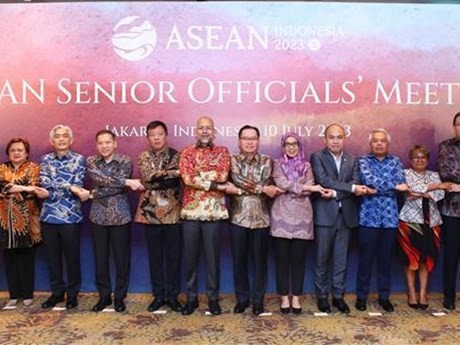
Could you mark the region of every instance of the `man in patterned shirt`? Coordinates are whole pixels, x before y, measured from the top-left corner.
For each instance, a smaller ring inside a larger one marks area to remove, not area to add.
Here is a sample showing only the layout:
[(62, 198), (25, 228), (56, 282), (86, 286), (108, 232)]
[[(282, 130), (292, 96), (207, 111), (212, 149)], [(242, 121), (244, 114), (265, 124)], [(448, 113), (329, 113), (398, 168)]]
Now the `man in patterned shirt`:
[(154, 312), (164, 305), (168, 305), (173, 310), (178, 312), (182, 311), (182, 306), (177, 299), (181, 286), (181, 260), (182, 238), (181, 226), (179, 222), (180, 218), (180, 187), (181, 183), (179, 175), (179, 152), (168, 146), (168, 132), (166, 124), (161, 121), (152, 121), (146, 126), (149, 149), (139, 154), (138, 165), (143, 184), (146, 188), (145, 192), (141, 195), (135, 221), (145, 224), (145, 236), (149, 261), (150, 277), (154, 299), (147, 308), (149, 312)]
[(115, 301), (114, 305), (117, 312), (122, 312), (126, 310), (124, 299), (127, 294), (130, 273), (131, 217), (127, 187), (134, 191), (144, 189), (139, 179), (131, 179), (132, 169), (132, 163), (130, 157), (116, 153), (117, 146), (116, 135), (109, 130), (103, 129), (96, 134), (96, 145), (99, 155), (90, 156), (87, 160), (87, 168), (88, 174), (92, 181), (92, 190), (81, 189), (78, 195), (82, 201), (92, 198), (92, 203), (89, 217), (91, 224), (91, 229), (95, 261), (96, 286), (99, 293), (99, 300), (91, 311), (98, 312), (112, 304), (112, 288), (110, 276), (110, 247), (113, 254), (116, 272), (116, 277), (114, 293)]
[(369, 292), (373, 264), (375, 256), (377, 257), (378, 287), (378, 303), (386, 312), (391, 312), (395, 309), (389, 299), (391, 280), (391, 266), (396, 238), (398, 223), (398, 209), (396, 197), (397, 192), (407, 191), (408, 187), (405, 183), (404, 173), (401, 161), (398, 157), (389, 154), (388, 150), (391, 138), (388, 132), (382, 128), (371, 131), (369, 139), (371, 153), (363, 156), (359, 159), (360, 167), (360, 175), (362, 184), (367, 186), (366, 195), (362, 197), (362, 201), (359, 212), (359, 223), (360, 227), (358, 235), (359, 247), (359, 260), (357, 278), (357, 294), (356, 309), (363, 311), (367, 309), (367, 296)]
[(453, 122), (453, 126), (455, 137), (446, 140), (439, 144), (438, 155), (438, 161), (439, 173), (442, 181), (452, 183), (449, 192), (445, 196), (441, 211), (443, 222), (442, 228), (443, 232), (444, 257), (443, 268), (443, 287), (444, 299), (443, 304), (444, 308), (451, 310), (455, 310), (456, 286), (458, 262), (460, 255), (460, 112), (454, 115)]
[[(47, 259), (51, 283), (51, 297), (41, 305), (45, 309), (53, 307), (64, 300), (64, 295), (67, 294), (66, 308), (71, 309), (77, 307), (78, 303), (77, 299), (81, 284), (80, 253), (80, 226), (83, 220), (80, 200), (77, 196), (82, 187), (86, 169), (85, 158), (81, 155), (70, 150), (73, 140), (72, 130), (67, 126), (57, 124), (50, 132), (50, 142), (55, 151), (47, 154), (42, 157), (40, 168), (40, 186), (47, 190), (47, 195), (43, 203), (40, 217), (44, 247)], [(62, 259), (63, 255), (66, 261), (67, 285), (63, 278), (63, 266)]]
[[(248, 306), (251, 296), (253, 307), (253, 314), (258, 315), (264, 312), (264, 299), (267, 282), (267, 262), (268, 238), (270, 221), (268, 199), (285, 192), (272, 184), (272, 159), (268, 156), (258, 153), (260, 132), (256, 127), (245, 125), (238, 131), (240, 154), (232, 156), (231, 165), (231, 182), (237, 187), (236, 194), (232, 196), (231, 221), (232, 225), (231, 234), (234, 284), (237, 303), (234, 308), (234, 313), (243, 313)], [(249, 254), (253, 257), (253, 279), (252, 284), (249, 283), (248, 272)]]
[(190, 315), (198, 308), (197, 287), (197, 280), (199, 265), (200, 250), (202, 245), (205, 254), (206, 266), (206, 288), (209, 310), (212, 315), (218, 315), (222, 312), (218, 301), (220, 284), (220, 241), (221, 221), (229, 218), (225, 200), (225, 190), (227, 186), (230, 164), (230, 155), (227, 148), (214, 145), (213, 141), (215, 136), (214, 123), (210, 117), (204, 116), (198, 119), (196, 127), (196, 143), (184, 149), (180, 157), (179, 170), (185, 186), (182, 202), (181, 218), (183, 219), (183, 231), (187, 303), (182, 311), (182, 315)]

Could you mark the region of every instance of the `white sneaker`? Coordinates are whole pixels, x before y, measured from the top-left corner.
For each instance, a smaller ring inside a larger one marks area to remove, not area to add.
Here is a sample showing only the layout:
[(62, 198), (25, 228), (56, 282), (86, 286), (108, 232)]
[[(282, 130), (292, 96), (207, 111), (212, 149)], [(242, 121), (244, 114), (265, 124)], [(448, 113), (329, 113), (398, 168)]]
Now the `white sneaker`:
[(17, 299), (12, 299), (8, 301), (5, 305), (5, 307), (9, 308), (16, 307), (17, 305)]
[(25, 306), (27, 307), (32, 305), (33, 303), (33, 299), (24, 299), (23, 302), (24, 306)]

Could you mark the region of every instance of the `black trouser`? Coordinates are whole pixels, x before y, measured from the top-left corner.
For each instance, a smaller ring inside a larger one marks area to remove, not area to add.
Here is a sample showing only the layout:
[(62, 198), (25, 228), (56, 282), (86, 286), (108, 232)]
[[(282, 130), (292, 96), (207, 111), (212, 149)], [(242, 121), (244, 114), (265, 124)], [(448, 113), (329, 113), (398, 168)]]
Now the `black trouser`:
[(150, 276), (153, 294), (156, 298), (172, 300), (176, 299), (180, 291), (181, 283), (181, 264), (182, 233), (180, 224), (149, 225), (145, 226), (145, 236), (147, 244), (150, 272)]
[[(262, 305), (264, 300), (267, 284), (267, 255), (269, 228), (256, 229), (252, 229), (236, 225), (232, 225), (231, 230), (232, 253), (233, 259), (233, 271), (235, 295), (238, 302), (242, 303), (247, 302), (251, 296), (253, 305)], [(250, 287), (248, 272), (249, 257), (252, 257), (253, 263), (253, 269), (252, 290)]]
[(116, 273), (114, 295), (115, 299), (122, 299), (126, 297), (128, 288), (130, 273), (131, 241), (131, 223), (115, 226), (104, 226), (91, 223), (92, 234), (95, 263), (96, 286), (101, 298), (106, 299), (111, 298), (112, 288), (110, 273), (110, 249), (111, 247), (114, 260)]
[(30, 247), (26, 248), (3, 249), (5, 268), (10, 299), (32, 299), (33, 295), (35, 278), (35, 247)]
[(290, 239), (273, 237), (276, 274), (276, 287), (278, 295), (286, 296), (291, 292), (293, 295), (298, 296), (302, 295), (303, 289), (307, 248), (307, 240), (299, 239)]
[(184, 248), (184, 257), (186, 284), (186, 291), (189, 302), (198, 296), (198, 281), (199, 261), (202, 245), (206, 264), (206, 292), (209, 300), (215, 300), (219, 297), (220, 281), (220, 239), (221, 221), (200, 221), (184, 220), (182, 224)]
[[(42, 235), (46, 254), (50, 277), (51, 285), (51, 292), (53, 296), (62, 297), (67, 292), (67, 298), (77, 298), (81, 285), (80, 250), (80, 224), (52, 224), (42, 222)], [(67, 285), (63, 278), (63, 255), (66, 261)]]
[(460, 217), (455, 217), (443, 216), (443, 224), (442, 226), (444, 254), (443, 269), (443, 285), (444, 299), (449, 302), (454, 302), (456, 295), (456, 282), (458, 263), (460, 255)]

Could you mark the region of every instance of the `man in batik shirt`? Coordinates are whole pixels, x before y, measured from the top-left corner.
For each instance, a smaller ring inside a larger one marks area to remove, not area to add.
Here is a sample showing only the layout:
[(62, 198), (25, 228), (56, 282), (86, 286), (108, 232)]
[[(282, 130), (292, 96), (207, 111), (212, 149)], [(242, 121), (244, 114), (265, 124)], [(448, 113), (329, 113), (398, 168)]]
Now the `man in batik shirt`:
[(177, 298), (180, 291), (182, 234), (179, 221), (180, 217), (180, 188), (179, 165), (179, 152), (168, 146), (168, 132), (166, 124), (161, 121), (152, 121), (146, 126), (149, 149), (140, 154), (138, 164), (143, 184), (146, 188), (145, 192), (141, 195), (135, 221), (145, 224), (145, 235), (148, 253), (152, 291), (154, 299), (147, 308), (149, 312), (153, 312), (167, 304), (172, 310), (180, 312), (183, 308)]
[(359, 214), (359, 231), (358, 235), (359, 247), (359, 260), (357, 276), (357, 294), (356, 309), (363, 311), (367, 309), (367, 296), (369, 291), (374, 258), (377, 258), (378, 290), (378, 304), (386, 311), (391, 313), (394, 309), (393, 305), (389, 299), (391, 283), (391, 266), (396, 240), (396, 233), (399, 222), (398, 215), (398, 208), (396, 196), (397, 192), (404, 192), (408, 190), (404, 175), (402, 164), (399, 158), (388, 153), (391, 137), (385, 129), (379, 128), (370, 132), (369, 139), (371, 152), (359, 158), (360, 170), (360, 177), (363, 185), (367, 186), (366, 194), (362, 198)]
[(460, 112), (454, 115), (453, 122), (453, 128), (455, 136), (440, 143), (438, 151), (438, 162), (439, 172), (442, 182), (451, 182), (451, 187), (445, 196), (441, 211), (443, 222), (442, 228), (444, 251), (443, 274), (443, 288), (444, 298), (443, 305), (447, 310), (455, 310), (457, 270), (460, 253)]
[(200, 248), (202, 247), (205, 254), (206, 264), (206, 288), (209, 310), (212, 315), (218, 315), (222, 312), (218, 301), (220, 284), (220, 234), (222, 220), (229, 218), (225, 200), (225, 195), (230, 165), (230, 155), (227, 148), (220, 146), (214, 145), (214, 123), (211, 118), (204, 116), (198, 119), (196, 127), (196, 143), (184, 149), (181, 155), (179, 167), (181, 177), (185, 185), (181, 213), (184, 244), (184, 248), (187, 303), (182, 312), (185, 316), (192, 314), (198, 306), (197, 289), (197, 279), (199, 266)]
[(127, 187), (134, 191), (144, 189), (139, 179), (131, 179), (132, 171), (132, 163), (130, 157), (116, 153), (117, 146), (116, 135), (109, 130), (101, 130), (96, 135), (96, 145), (99, 155), (90, 156), (87, 160), (87, 171), (92, 183), (92, 190), (82, 189), (78, 194), (82, 201), (92, 199), (90, 214), (91, 229), (95, 261), (95, 270), (96, 286), (99, 293), (99, 300), (92, 310), (96, 312), (102, 311), (106, 307), (112, 304), (112, 288), (110, 276), (110, 248), (114, 258), (116, 274), (114, 293), (114, 304), (116, 312), (123, 312), (127, 309), (124, 300), (127, 295), (130, 274), (131, 238), (131, 214)]
[[(43, 241), (49, 269), (51, 284), (51, 297), (42, 304), (43, 309), (51, 308), (64, 300), (64, 296), (67, 295), (66, 308), (71, 309), (77, 307), (78, 303), (77, 299), (81, 284), (80, 251), (80, 229), (83, 218), (81, 207), (81, 202), (78, 195), (83, 185), (86, 167), (85, 158), (80, 154), (73, 152), (70, 148), (73, 142), (73, 135), (69, 126), (57, 125), (50, 132), (50, 142), (55, 151), (42, 156), (39, 181), (41, 187), (47, 190), (48, 194), (43, 203), (40, 217)], [(63, 256), (66, 261), (67, 283), (63, 280)]]
[[(270, 220), (268, 203), (268, 199), (284, 192), (272, 184), (272, 159), (266, 155), (258, 153), (260, 132), (256, 127), (245, 125), (238, 131), (240, 154), (232, 156), (231, 165), (231, 181), (237, 188), (237, 194), (232, 196), (232, 204), (230, 220), (232, 224), (231, 235), (233, 262), (233, 272), (235, 293), (237, 302), (234, 308), (234, 313), (243, 313), (252, 299), (253, 314), (258, 315), (264, 312), (264, 299), (267, 283), (267, 271), (268, 241)], [(249, 256), (253, 257), (253, 279), (250, 285), (248, 276)]]

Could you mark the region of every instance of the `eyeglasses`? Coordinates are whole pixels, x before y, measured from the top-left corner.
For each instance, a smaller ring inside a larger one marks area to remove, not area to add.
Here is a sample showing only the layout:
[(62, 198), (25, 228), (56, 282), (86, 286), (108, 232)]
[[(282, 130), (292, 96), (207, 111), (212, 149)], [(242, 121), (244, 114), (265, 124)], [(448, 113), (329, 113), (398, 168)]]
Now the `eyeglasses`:
[(290, 147), (295, 148), (299, 146), (298, 142), (285, 142), (284, 145), (284, 147)]
[(414, 156), (412, 157), (411, 158), (411, 159), (416, 160), (425, 160), (429, 159), (425, 156)]
[(260, 139), (256, 137), (240, 137), (240, 140), (247, 141), (257, 141)]

